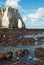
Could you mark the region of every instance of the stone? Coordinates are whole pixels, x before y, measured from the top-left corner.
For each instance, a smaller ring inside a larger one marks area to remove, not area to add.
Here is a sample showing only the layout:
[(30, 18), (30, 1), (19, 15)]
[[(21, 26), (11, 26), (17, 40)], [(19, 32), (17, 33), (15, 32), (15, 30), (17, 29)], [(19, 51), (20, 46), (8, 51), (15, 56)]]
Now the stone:
[(44, 59), (43, 58), (39, 60), (38, 63), (34, 64), (35, 65), (44, 65)]
[(30, 52), (26, 49), (23, 49), (22, 53), (25, 55), (26, 55)]
[[(27, 38), (21, 37), (27, 35), (33, 35), (31, 34), (37, 35), (35, 34), (41, 33), (41, 35), (44, 31), (44, 29), (38, 29), (40, 30), (36, 29), (38, 30), (32, 29), (10, 29), (4, 28), (6, 29), (1, 28), (0, 31), (0, 47), (11, 46), (27, 46), (34, 45), (36, 41), (35, 39), (31, 38)], [(38, 45), (42, 44), (42, 40), (41, 42), (40, 40), (41, 43), (37, 42), (37, 46)], [(41, 32), (40, 33), (40, 31), (41, 31)], [(19, 45), (19, 43), (20, 43), (20, 44)], [(44, 44), (43, 45), (44, 47)]]
[(16, 56), (19, 57), (23, 57), (29, 53), (30, 52), (26, 49), (22, 49), (24, 50), (20, 50), (16, 51)]
[(23, 62), (21, 62), (16, 60), (15, 60), (9, 65), (27, 65)]
[(1, 52), (0, 55), (0, 61), (4, 61), (3, 60), (7, 61), (8, 59), (8, 61), (12, 59), (13, 57), (13, 53), (11, 52)]
[(44, 57), (44, 48), (40, 47), (41, 48), (36, 48), (34, 52), (35, 52), (35, 55), (40, 57)]
[(23, 57), (24, 56), (22, 52), (22, 50), (18, 50), (17, 52), (16, 50), (16, 56), (19, 57)]

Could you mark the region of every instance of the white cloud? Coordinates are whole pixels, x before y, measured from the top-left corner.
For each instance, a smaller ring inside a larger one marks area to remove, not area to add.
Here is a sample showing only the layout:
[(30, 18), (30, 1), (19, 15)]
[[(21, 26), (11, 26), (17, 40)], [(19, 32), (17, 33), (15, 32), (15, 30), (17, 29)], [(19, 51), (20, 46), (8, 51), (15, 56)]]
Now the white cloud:
[(22, 0), (7, 0), (5, 5), (8, 6), (10, 6), (17, 9), (21, 8), (21, 5), (20, 7), (19, 2)]
[(27, 16), (33, 21), (36, 21), (40, 19), (44, 20), (44, 8), (40, 8), (34, 13), (32, 13)]
[(38, 8), (37, 11), (36, 9), (34, 13), (30, 13), (28, 14), (23, 16), (23, 19), (25, 23), (27, 22), (28, 23), (27, 27), (28, 26), (32, 28), (42, 28), (43, 27), (44, 29), (44, 8)]
[(24, 21), (28, 20), (29, 19), (32, 21), (43, 20), (44, 20), (44, 8), (41, 8), (37, 9), (38, 10), (34, 13), (31, 13), (27, 15), (26, 14), (26, 18), (24, 15)]

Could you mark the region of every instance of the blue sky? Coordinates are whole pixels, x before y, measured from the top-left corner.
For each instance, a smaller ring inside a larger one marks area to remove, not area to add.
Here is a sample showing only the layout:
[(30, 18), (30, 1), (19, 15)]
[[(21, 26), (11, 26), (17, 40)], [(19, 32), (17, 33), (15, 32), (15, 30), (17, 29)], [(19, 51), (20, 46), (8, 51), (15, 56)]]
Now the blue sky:
[(0, 7), (5, 7), (10, 5), (11, 7), (18, 8), (19, 9), (19, 13), (20, 13), (27, 28), (44, 28), (44, 0), (0, 0)]

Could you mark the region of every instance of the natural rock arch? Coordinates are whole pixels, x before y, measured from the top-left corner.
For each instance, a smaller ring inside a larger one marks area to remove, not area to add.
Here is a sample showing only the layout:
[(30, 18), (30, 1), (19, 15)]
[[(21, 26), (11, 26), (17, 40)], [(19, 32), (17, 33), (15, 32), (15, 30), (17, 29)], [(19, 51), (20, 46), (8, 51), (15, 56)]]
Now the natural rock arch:
[[(13, 8), (9, 7), (8, 8), (8, 14), (7, 14), (9, 21), (9, 28), (18, 28), (18, 20), (19, 18), (22, 24), (22, 28), (25, 28), (25, 25), (20, 14), (18, 13), (18, 9)], [(0, 8), (0, 23), (0, 27), (2, 27), (4, 26), (1, 26), (2, 22), (1, 24), (2, 20), (3, 16), (4, 16), (4, 12), (6, 11), (6, 8)], [(5, 18), (6, 18), (6, 17), (5, 16)]]

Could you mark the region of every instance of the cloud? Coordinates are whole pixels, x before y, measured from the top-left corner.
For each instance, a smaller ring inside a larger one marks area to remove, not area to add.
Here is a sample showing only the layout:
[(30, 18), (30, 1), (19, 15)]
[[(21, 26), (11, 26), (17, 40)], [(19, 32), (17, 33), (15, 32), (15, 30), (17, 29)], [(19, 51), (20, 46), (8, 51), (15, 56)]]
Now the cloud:
[(27, 15), (26, 14), (26, 18), (24, 15), (24, 21), (28, 20), (29, 19), (32, 21), (44, 20), (44, 8), (41, 8), (37, 9), (35, 13), (31, 13)]
[(21, 7), (19, 4), (19, 2), (22, 0), (7, 0), (5, 5), (8, 6), (10, 6), (17, 9), (20, 9)]
[(32, 13), (27, 16), (29, 18), (33, 21), (35, 21), (40, 20), (38, 19), (44, 20), (44, 8), (40, 8), (34, 13)]
[(44, 28), (44, 6), (43, 8), (39, 8), (33, 12), (32, 13), (28, 13), (28, 14), (23, 16), (23, 19), (25, 23), (28, 23), (28, 25), (26, 25), (27, 27), (34, 28)]

